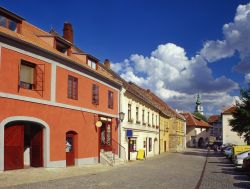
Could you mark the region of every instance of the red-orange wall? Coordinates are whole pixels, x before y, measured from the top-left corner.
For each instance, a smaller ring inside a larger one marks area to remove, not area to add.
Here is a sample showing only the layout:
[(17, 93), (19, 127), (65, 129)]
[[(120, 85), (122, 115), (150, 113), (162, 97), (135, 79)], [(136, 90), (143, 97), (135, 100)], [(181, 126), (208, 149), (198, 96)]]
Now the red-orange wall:
[[(1, 53), (0, 74), (0, 92), (4, 92), (14, 94), (26, 96), (31, 97), (48, 100), (50, 99), (50, 91), (51, 69), (51, 65), (45, 62), (31, 57), (11, 50), (4, 48), (3, 47)], [(45, 65), (44, 75), (46, 79), (44, 81), (44, 86), (43, 97), (40, 92), (24, 89), (22, 88), (18, 89), (19, 73), (19, 65), (22, 59), (28, 61), (29, 61), (35, 64), (40, 64)]]
[[(95, 124), (97, 116), (92, 113), (85, 112), (48, 105), (45, 105), (0, 97), (0, 122), (8, 117), (15, 116), (28, 116), (40, 119), (46, 122), (50, 128), (50, 161), (61, 160), (65, 160), (65, 147), (66, 131), (74, 131), (78, 133), (78, 154), (76, 158), (98, 157), (98, 133)], [(51, 82), (51, 64), (45, 62), (17, 52), (2, 47), (1, 55), (0, 70), (0, 92), (2, 92), (24, 96), (46, 100), (50, 100)], [(118, 114), (118, 91), (92, 80), (61, 68), (57, 66), (56, 91), (56, 101), (64, 104), (68, 104), (116, 115)], [(42, 96), (36, 91), (20, 88), (18, 91), (18, 71), (21, 58), (36, 64), (45, 64), (45, 76), (43, 96)], [(68, 74), (78, 78), (78, 100), (72, 100), (67, 98), (67, 88)], [(92, 105), (92, 84), (94, 83), (99, 85), (99, 106)], [(114, 91), (114, 109), (108, 109), (108, 90)], [(112, 120), (112, 137), (118, 142), (118, 131), (115, 117)]]
[[(73, 105), (91, 109), (109, 113), (112, 114), (117, 114), (118, 112), (118, 92), (115, 90), (102, 84), (88, 78), (79, 75), (79, 74), (71, 72), (60, 67), (57, 67), (57, 71), (56, 92), (57, 90), (56, 96), (57, 102)], [(69, 99), (67, 96), (67, 89), (68, 75), (74, 76), (74, 77), (78, 78), (78, 100)], [(92, 85), (96, 83), (99, 87), (99, 105), (93, 105), (92, 102)], [(114, 94), (114, 108), (109, 110), (108, 106), (108, 90), (112, 91)]]

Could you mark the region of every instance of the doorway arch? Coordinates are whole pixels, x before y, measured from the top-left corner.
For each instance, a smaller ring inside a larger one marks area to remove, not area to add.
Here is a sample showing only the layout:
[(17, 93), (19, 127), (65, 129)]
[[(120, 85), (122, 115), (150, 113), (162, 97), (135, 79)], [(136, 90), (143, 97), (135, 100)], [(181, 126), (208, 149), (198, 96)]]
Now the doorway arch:
[[(4, 158), (6, 154), (4, 154), (6, 150), (5, 149), (5, 132), (6, 128), (13, 126), (13, 125), (22, 123), (38, 126), (37, 128), (40, 127), (42, 131), (42, 135), (39, 136), (42, 138), (42, 164), (44, 167), (48, 167), (49, 166), (50, 148), (50, 130), (48, 124), (44, 121), (40, 119), (32, 117), (24, 116), (12, 116), (14, 117), (9, 117), (5, 119), (0, 122), (0, 171), (3, 171), (4, 169), (4, 164), (5, 160)], [(21, 127), (15, 127), (17, 130), (14, 132), (19, 132), (20, 135), (22, 132), (20, 128)], [(15, 131), (14, 127), (11, 129), (14, 129)]]

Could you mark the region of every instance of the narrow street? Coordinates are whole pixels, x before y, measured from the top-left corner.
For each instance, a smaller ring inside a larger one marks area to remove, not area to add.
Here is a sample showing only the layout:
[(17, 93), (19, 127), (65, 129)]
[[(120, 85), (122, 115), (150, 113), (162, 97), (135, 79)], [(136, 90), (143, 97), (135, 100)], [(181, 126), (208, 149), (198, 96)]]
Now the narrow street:
[[(4, 185), (5, 180), (3, 178), (5, 173), (0, 174), (0, 180), (2, 188), (17, 189), (33, 188), (66, 189), (73, 189), (84, 188), (88, 189), (103, 188), (143, 188), (150, 189), (154, 188), (175, 189), (195, 189), (234, 188), (250, 188), (249, 177), (243, 172), (235, 171), (234, 167), (219, 153), (210, 152), (206, 159), (207, 150), (195, 149), (189, 149), (185, 152), (181, 153), (168, 153), (143, 161), (131, 162), (125, 165), (119, 166), (112, 168), (107, 168), (104, 170), (92, 172), (91, 171), (84, 175), (67, 177), (59, 179), (53, 179), (53, 174), (50, 179), (46, 181), (32, 183), (13, 186)], [(15, 173), (14, 171), (12, 177), (14, 185), (15, 182)], [(206, 162), (204, 173), (202, 174), (205, 162)], [(43, 177), (44, 172), (41, 172), (40, 177)]]

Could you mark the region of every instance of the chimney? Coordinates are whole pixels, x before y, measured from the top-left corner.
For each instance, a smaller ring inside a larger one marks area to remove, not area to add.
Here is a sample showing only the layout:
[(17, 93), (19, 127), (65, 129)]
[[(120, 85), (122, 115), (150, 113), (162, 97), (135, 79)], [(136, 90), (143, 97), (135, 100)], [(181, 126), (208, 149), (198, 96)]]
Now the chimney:
[(73, 29), (71, 23), (66, 22), (64, 23), (63, 34), (63, 38), (71, 42), (72, 44), (73, 42)]
[(104, 64), (105, 67), (109, 69), (110, 69), (110, 61), (107, 59), (105, 59)]

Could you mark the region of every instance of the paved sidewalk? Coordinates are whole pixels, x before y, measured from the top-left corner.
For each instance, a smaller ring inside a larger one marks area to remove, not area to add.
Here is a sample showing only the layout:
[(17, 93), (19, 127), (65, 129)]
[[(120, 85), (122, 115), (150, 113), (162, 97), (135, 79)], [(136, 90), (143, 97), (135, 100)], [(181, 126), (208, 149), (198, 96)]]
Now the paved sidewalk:
[(110, 167), (105, 165), (98, 164), (96, 165), (89, 165), (78, 167), (56, 168), (29, 168), (17, 170), (7, 171), (0, 173), (0, 187), (4, 187), (23, 184), (39, 182), (44, 181), (50, 181), (60, 179), (77, 176), (81, 176), (94, 174), (106, 171), (107, 171), (113, 168)]
[(162, 188), (167, 189), (191, 189), (195, 188), (200, 177), (205, 160), (206, 151), (198, 149), (189, 149), (182, 153), (165, 153), (161, 155), (150, 158), (145, 161), (141, 161), (131, 162), (125, 165), (118, 166), (112, 168), (100, 165), (80, 168), (75, 167), (58, 169), (35, 169), (4, 172), (3, 174), (0, 174), (0, 183), (3, 188), (16, 189), (36, 188), (37, 189), (49, 188), (54, 189), (70, 189), (68, 188), (76, 189), (80, 188), (99, 189), (113, 189), (122, 188), (126, 189), (137, 188), (151, 189), (155, 188), (160, 189)]
[(235, 189), (237, 188), (250, 189), (250, 177), (246, 175), (248, 174), (240, 169), (236, 169), (232, 163), (232, 162), (227, 159), (219, 152), (209, 152), (206, 167), (201, 185), (199, 189)]

